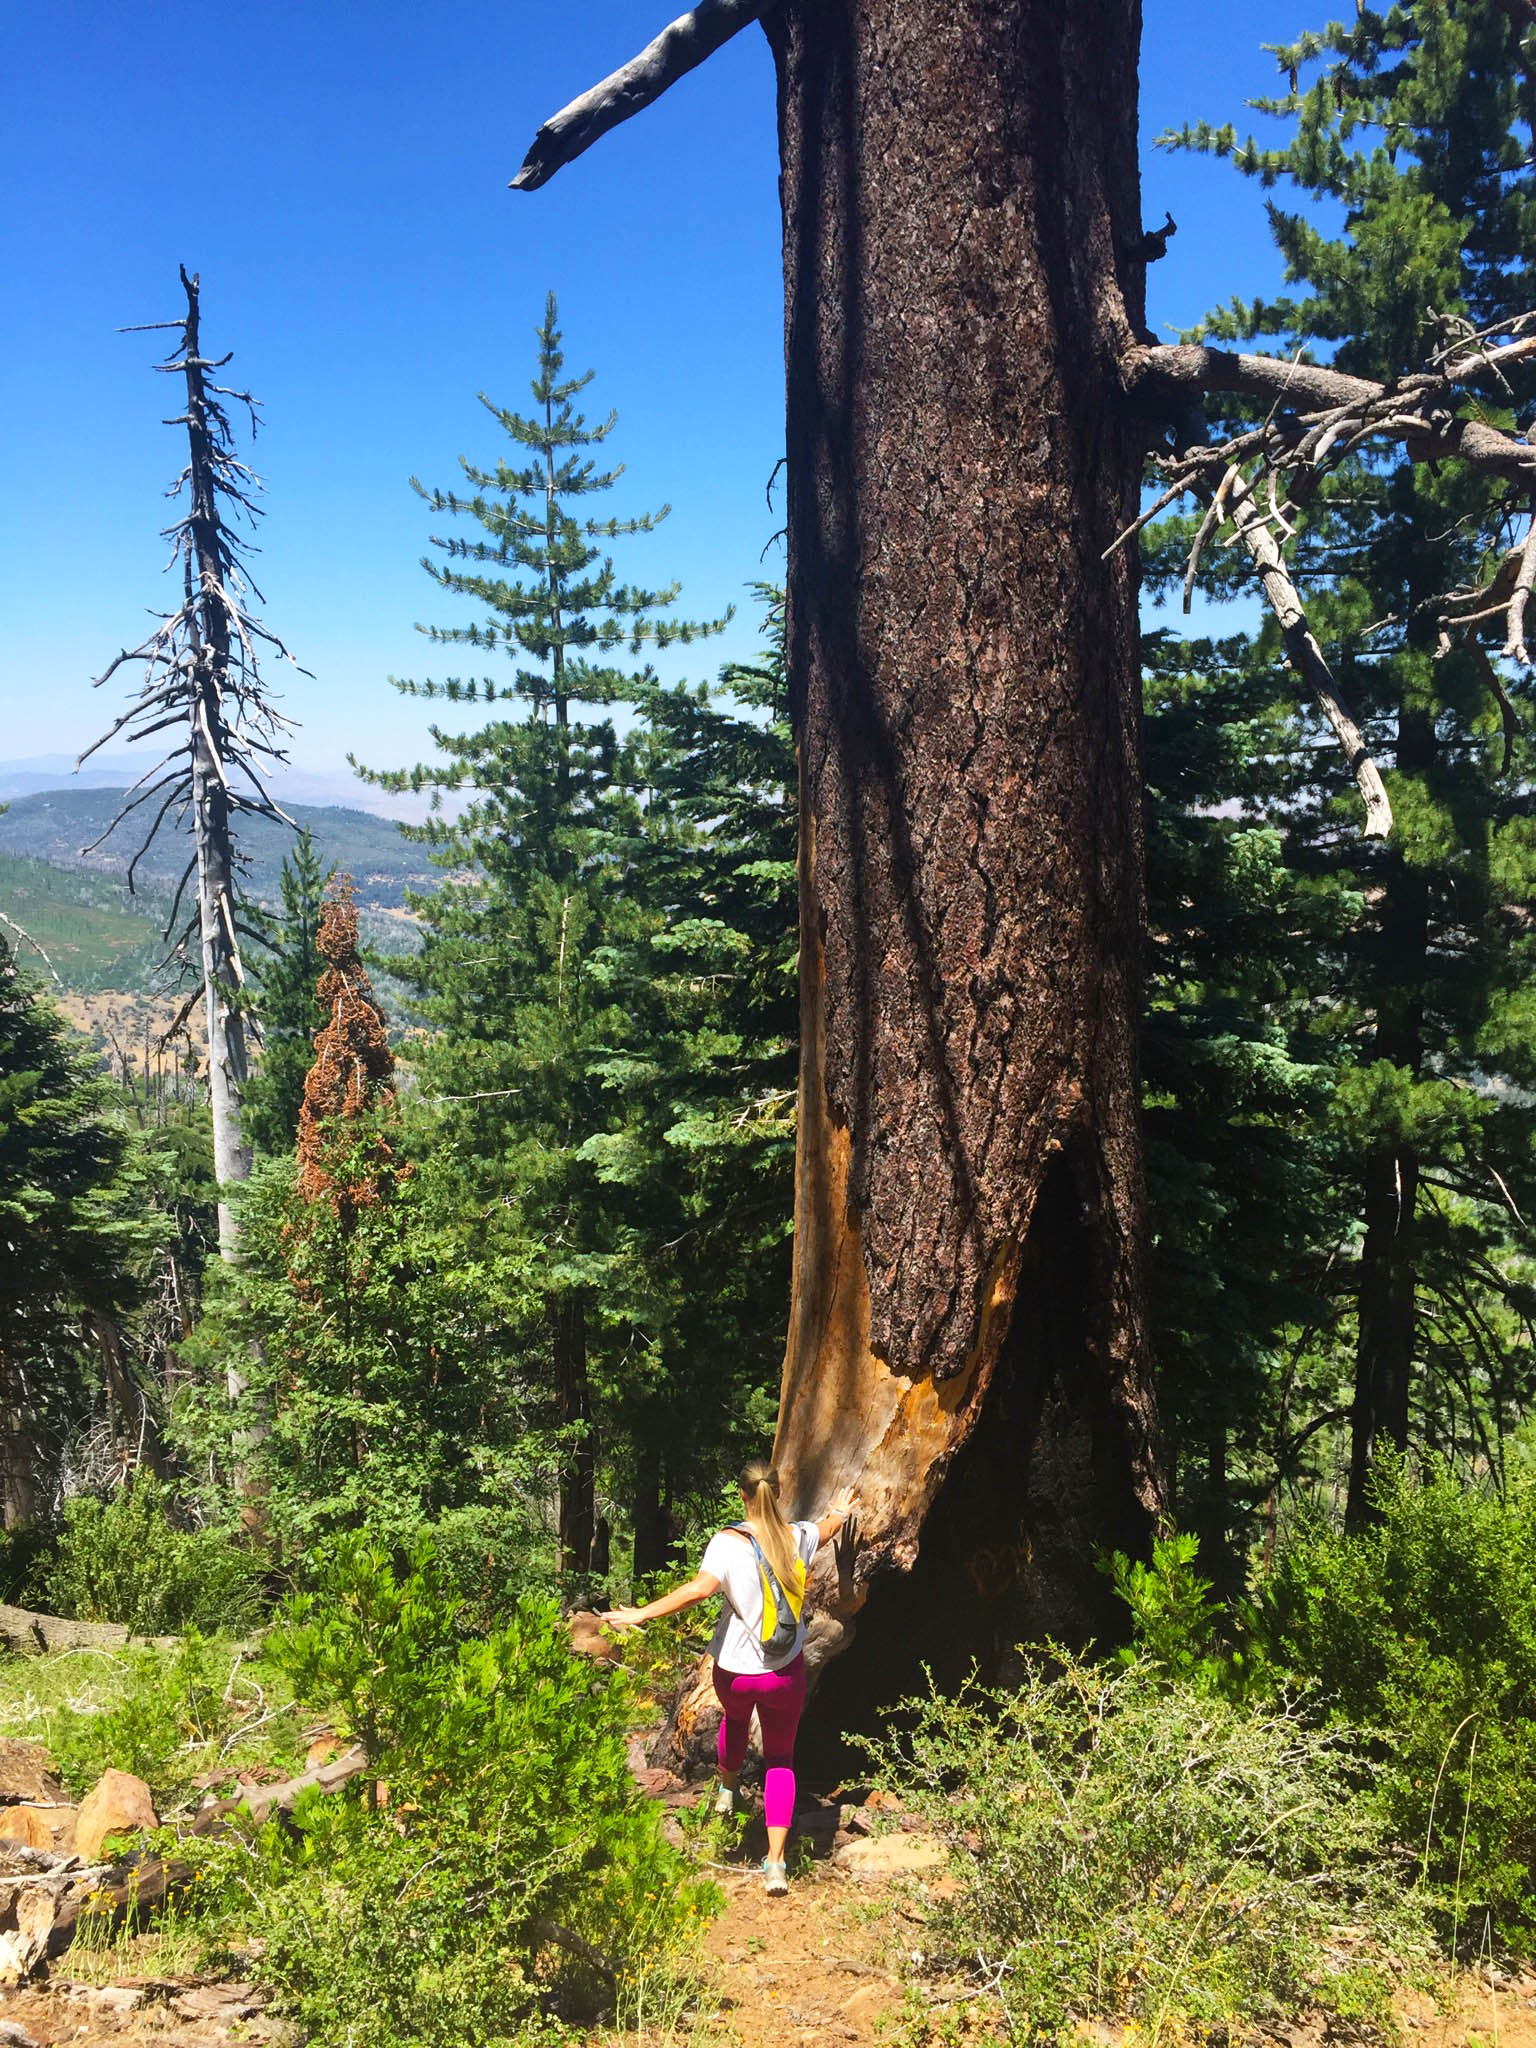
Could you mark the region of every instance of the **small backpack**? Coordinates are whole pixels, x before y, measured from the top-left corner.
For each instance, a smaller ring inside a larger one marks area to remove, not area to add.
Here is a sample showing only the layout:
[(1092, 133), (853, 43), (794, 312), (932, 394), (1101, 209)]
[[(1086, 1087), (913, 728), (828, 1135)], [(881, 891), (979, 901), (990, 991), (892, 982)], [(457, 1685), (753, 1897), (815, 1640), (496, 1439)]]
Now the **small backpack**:
[(760, 1637), (764, 1662), (771, 1668), (791, 1657), (797, 1640), (806, 1591), (807, 1568), (804, 1559), (797, 1554), (795, 1559), (794, 1586), (785, 1586), (771, 1567), (755, 1535), (747, 1524), (731, 1525), (750, 1542), (756, 1559), (763, 1592), (763, 1614)]

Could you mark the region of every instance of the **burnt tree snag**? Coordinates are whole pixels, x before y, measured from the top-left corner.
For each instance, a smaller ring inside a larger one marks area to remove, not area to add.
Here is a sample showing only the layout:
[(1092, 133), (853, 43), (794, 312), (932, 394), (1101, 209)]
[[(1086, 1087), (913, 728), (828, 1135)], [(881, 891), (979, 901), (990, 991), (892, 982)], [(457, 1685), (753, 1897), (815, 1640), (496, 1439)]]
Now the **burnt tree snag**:
[(949, 1668), (1041, 1630), (1085, 1637), (1108, 1620), (1094, 1553), (1104, 1544), (1144, 1549), (1160, 1500), (1144, 1339), (1135, 1039), (1142, 925), (1136, 564), (1114, 541), (1135, 512), (1146, 432), (1120, 396), (1119, 367), (1137, 340), (1143, 264), (1135, 140), (1138, 10), (1125, 0), (1061, 9), (1038, 0), (969, 0), (939, 16), (900, 0), (819, 0), (765, 17), (778, 71), (784, 207), (788, 402), (788, 656), (803, 775), (800, 1128), (793, 1293), (776, 1453), (795, 1514), (858, 1486), (858, 1537), (822, 1566), (813, 1662), (841, 1651), (832, 1724), (845, 1725), (915, 1678), (921, 1658)]
[(859, 1543), (821, 1595), (818, 1658), (844, 1648), (834, 1726), (915, 1677), (920, 1659), (955, 1668), (1027, 1634), (1090, 1635), (1107, 1619), (1092, 1556), (1104, 1544), (1142, 1549), (1159, 1502), (1144, 1344), (1135, 1044), (1142, 920), (1136, 574), (1113, 540), (1135, 509), (1145, 435), (1114, 394), (1141, 300), (1136, 125), (1137, 10), (1116, 0), (1075, 8), (978, 0), (920, 24), (905, 0), (846, 1), (774, 15), (784, 196), (788, 413), (788, 657), (803, 775), (800, 1127), (794, 1282), (776, 1455), (798, 1514), (858, 1486)]

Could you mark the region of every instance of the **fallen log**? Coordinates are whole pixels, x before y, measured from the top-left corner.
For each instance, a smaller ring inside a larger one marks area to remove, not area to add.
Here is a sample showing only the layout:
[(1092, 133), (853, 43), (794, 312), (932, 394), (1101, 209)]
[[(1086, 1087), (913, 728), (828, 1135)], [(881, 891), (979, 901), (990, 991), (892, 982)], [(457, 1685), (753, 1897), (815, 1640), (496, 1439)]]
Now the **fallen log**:
[(194, 1875), (191, 1864), (146, 1855), (125, 1869), (122, 1865), (76, 1873), (76, 1881), (58, 1897), (57, 1910), (46, 1938), (46, 1953), (50, 1960), (65, 1952), (75, 1939), (82, 1918), (95, 1925), (114, 1929), (125, 1922), (138, 1926), (147, 1924)]
[(16, 1654), (41, 1654), (51, 1651), (93, 1648), (108, 1649), (123, 1648), (131, 1642), (149, 1647), (173, 1647), (178, 1639), (173, 1636), (139, 1637), (122, 1624), (81, 1622), (0, 1603), (0, 1646)]
[(109, 1931), (127, 1923), (137, 1927), (149, 1924), (192, 1878), (195, 1866), (184, 1860), (141, 1855), (106, 1863), (83, 1863), (77, 1855), (43, 1852), (8, 1843), (0, 1853), (0, 1985), (21, 1982), (45, 1960), (57, 1958), (71, 1946), (84, 1922)]

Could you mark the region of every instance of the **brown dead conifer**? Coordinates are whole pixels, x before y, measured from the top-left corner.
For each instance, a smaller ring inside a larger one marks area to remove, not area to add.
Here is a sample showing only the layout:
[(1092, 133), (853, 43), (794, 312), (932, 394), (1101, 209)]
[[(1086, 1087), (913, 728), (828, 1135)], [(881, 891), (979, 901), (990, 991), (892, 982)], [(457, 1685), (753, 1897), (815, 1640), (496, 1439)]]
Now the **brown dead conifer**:
[(318, 993), (330, 1014), (314, 1041), (315, 1058), (306, 1080), (298, 1132), (298, 1188), (307, 1205), (328, 1201), (342, 1221), (350, 1221), (363, 1208), (377, 1206), (408, 1172), (388, 1134), (397, 1097), (393, 1085), (394, 1059), (388, 1043), (385, 1021), (359, 953), (359, 920), (350, 876), (339, 875), (328, 884), (318, 932), (318, 948), (326, 963)]

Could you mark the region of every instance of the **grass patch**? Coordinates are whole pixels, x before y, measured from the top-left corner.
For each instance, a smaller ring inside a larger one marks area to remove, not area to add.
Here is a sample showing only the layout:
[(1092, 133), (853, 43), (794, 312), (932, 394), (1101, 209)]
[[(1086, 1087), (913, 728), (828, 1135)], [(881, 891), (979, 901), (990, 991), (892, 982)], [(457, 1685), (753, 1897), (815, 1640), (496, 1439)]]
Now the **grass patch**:
[(283, 1672), (263, 1653), (242, 1645), (190, 1635), (174, 1648), (130, 1646), (114, 1651), (88, 1649), (0, 1659), (0, 1734), (45, 1743), (69, 1789), (82, 1795), (108, 1767), (131, 1771), (148, 1782), (160, 1811), (201, 1791), (234, 1795), (241, 1771), (287, 1776), (302, 1769), (304, 1715)]

